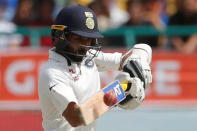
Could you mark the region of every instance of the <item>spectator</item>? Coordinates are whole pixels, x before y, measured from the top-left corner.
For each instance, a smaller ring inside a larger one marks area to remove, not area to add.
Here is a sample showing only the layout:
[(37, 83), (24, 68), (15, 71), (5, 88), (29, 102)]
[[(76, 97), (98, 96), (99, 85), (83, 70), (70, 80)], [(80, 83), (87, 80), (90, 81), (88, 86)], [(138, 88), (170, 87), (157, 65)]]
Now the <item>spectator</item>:
[(89, 8), (90, 8), (94, 11), (97, 16), (98, 22), (99, 26), (98, 24), (100, 30), (105, 30), (110, 28), (114, 28), (118, 27), (126, 21), (127, 21), (128, 16), (127, 13), (126, 13), (118, 7), (117, 3), (113, 0), (94, 0), (93, 2), (89, 4)]
[(25, 26), (29, 25), (29, 24), (33, 18), (32, 14), (33, 12), (32, 13), (33, 5), (33, 1), (31, 0), (19, 0), (18, 3), (17, 10), (16, 8), (16, 13), (13, 20), (14, 23), (19, 26)]
[(54, 0), (38, 0), (36, 6), (35, 11), (36, 9), (36, 17), (34, 21), (29, 24), (32, 26), (49, 26), (53, 24), (52, 14), (54, 9), (55, 4)]
[(161, 0), (142, 0), (145, 2), (143, 2), (145, 5), (145, 12), (146, 12), (145, 16), (148, 21), (156, 28), (159, 30), (163, 30), (165, 27), (165, 23), (164, 23), (162, 18), (163, 14), (163, 9), (165, 2)]
[[(108, 29), (115, 28), (119, 27), (120, 26), (125, 22), (126, 22), (128, 18), (128, 14), (122, 10), (118, 7), (116, 2), (113, 0), (95, 0), (89, 4), (89, 8), (90, 8), (94, 11), (97, 16), (99, 30), (103, 31)], [(105, 48), (113, 47), (114, 48), (121, 48), (126, 46), (124, 42), (124, 37), (121, 36), (123, 35), (118, 35), (114, 36), (104, 36), (106, 37), (102, 40), (100, 41), (104, 41), (105, 45)]]
[(3, 20), (4, 9), (0, 4), (0, 34), (1, 32), (0, 39), (0, 49), (6, 49), (10, 48), (8, 49), (18, 48), (21, 43), (22, 39), (22, 36), (18, 34), (15, 33), (16, 29), (16, 25), (15, 24), (4, 19)]
[(3, 16), (2, 15), (3, 19), (5, 19), (7, 21), (11, 21), (12, 20), (15, 13), (18, 1), (19, 0), (0, 0), (0, 3), (4, 9)]
[[(144, 0), (145, 8), (145, 19), (154, 27), (159, 31), (163, 31), (165, 28), (167, 24), (168, 19), (167, 18), (166, 13), (166, 9), (165, 4), (166, 6), (166, 1), (162, 0)], [(155, 37), (152, 37), (153, 39), (154, 40), (149, 43), (151, 44), (153, 48), (162, 49), (166, 48), (167, 40), (166, 36), (162, 35), (160, 35), (154, 38)]]
[[(29, 25), (33, 19), (34, 18), (33, 13), (33, 0), (18, 0), (18, 6), (17, 4), (16, 14), (14, 15), (13, 22), (18, 26), (29, 26)], [(30, 39), (26, 34), (24, 37), (23, 35), (23, 39), (21, 45), (21, 46), (25, 47), (23, 46), (30, 46)]]
[(108, 7), (108, 3), (106, 3), (110, 1), (107, 0), (106, 2), (101, 0), (97, 0), (93, 1), (93, 2), (89, 4), (89, 8), (90, 8), (94, 11), (97, 16), (98, 22), (98, 26), (100, 30), (105, 30), (109, 28), (110, 28), (110, 11)]
[[(151, 8), (150, 7), (151, 4), (149, 2), (153, 3), (152, 2), (154, 1), (144, 0), (128, 0), (127, 5), (127, 10), (130, 18), (129, 19), (123, 26), (152, 26), (158, 29), (157, 26), (152, 22), (155, 20), (160, 21), (158, 17), (150, 17), (150, 12), (152, 12)], [(156, 48), (163, 47), (163, 40), (161, 43), (160, 40), (162, 38), (155, 36), (150, 36), (145, 35), (141, 36), (136, 36), (136, 43), (145, 43), (149, 44), (152, 48)]]
[[(35, 20), (31, 23), (30, 22), (30, 26), (35, 26), (39, 27), (44, 26), (51, 26), (54, 22), (52, 16), (55, 4), (54, 0), (38, 0), (37, 3), (36, 9), (37, 13), (36, 11), (36, 16)], [(51, 47), (52, 45), (51, 37), (49, 36), (41, 36), (40, 39), (40, 46), (43, 47)]]
[(77, 4), (78, 4), (77, 0), (67, 0), (66, 6)]
[(126, 3), (127, 7), (127, 9), (130, 19), (123, 25), (127, 26), (131, 26), (130, 25), (134, 26), (139, 25), (143, 25), (147, 23), (148, 22), (144, 20), (144, 16), (145, 10), (143, 4), (143, 0), (128, 0), (127, 5)]
[[(197, 25), (197, 8), (196, 6), (197, 0), (177, 0), (178, 11), (174, 15), (170, 17), (169, 21), (169, 25), (189, 26)], [(171, 39), (171, 44), (172, 48), (182, 52), (189, 53), (191, 53), (197, 51), (197, 34), (194, 34), (190, 36), (173, 36)]]

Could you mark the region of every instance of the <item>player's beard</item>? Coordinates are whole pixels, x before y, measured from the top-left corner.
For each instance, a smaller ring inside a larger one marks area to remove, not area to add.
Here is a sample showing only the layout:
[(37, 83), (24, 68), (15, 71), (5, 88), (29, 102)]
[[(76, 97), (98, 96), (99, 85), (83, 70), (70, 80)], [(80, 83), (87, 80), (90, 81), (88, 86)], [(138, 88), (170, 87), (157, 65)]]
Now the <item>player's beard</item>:
[(66, 54), (67, 56), (71, 61), (79, 63), (82, 62), (86, 55), (87, 51), (88, 50), (82, 49), (74, 50), (68, 46), (66, 50), (68, 51), (66, 52), (71, 52)]

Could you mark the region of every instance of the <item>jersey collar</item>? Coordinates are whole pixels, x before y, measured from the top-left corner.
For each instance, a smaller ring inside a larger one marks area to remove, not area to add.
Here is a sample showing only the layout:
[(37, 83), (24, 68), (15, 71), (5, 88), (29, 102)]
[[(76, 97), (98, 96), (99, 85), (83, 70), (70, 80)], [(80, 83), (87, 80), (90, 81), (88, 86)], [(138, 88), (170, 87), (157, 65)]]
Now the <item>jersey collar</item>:
[(55, 52), (55, 49), (57, 48), (54, 47), (50, 49), (49, 52), (49, 59), (52, 59), (60, 62), (66, 65), (68, 65), (68, 63), (66, 59), (66, 58), (59, 54)]

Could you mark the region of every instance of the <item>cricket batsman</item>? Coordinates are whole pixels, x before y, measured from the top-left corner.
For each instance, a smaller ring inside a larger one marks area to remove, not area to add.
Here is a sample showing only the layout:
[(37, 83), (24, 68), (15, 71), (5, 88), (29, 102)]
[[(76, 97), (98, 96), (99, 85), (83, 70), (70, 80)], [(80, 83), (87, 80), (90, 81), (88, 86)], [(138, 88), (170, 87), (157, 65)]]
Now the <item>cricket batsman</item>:
[[(142, 103), (145, 97), (145, 89), (149, 86), (152, 81), (151, 69), (149, 65), (152, 58), (152, 51), (149, 45), (143, 44), (137, 44), (125, 54), (119, 53), (105, 53), (100, 50), (101, 46), (98, 42), (98, 38), (104, 38), (98, 31), (97, 19), (94, 12), (90, 9), (81, 5), (71, 5), (73, 6), (68, 6), (62, 9), (56, 17), (55, 24), (51, 26), (52, 34), (51, 36), (55, 46), (49, 50), (49, 57), (48, 61), (41, 70), (39, 77), (39, 97), (43, 120), (42, 125), (45, 131), (96, 131), (96, 121), (90, 124), (85, 126), (81, 117), (79, 109), (80, 104), (92, 96), (101, 89), (99, 73), (101, 71), (109, 71), (107, 70), (121, 71), (115, 79), (121, 82), (128, 82), (126, 93), (127, 98), (117, 105), (124, 109), (134, 109)], [(107, 106), (117, 97), (112, 92), (106, 101)]]

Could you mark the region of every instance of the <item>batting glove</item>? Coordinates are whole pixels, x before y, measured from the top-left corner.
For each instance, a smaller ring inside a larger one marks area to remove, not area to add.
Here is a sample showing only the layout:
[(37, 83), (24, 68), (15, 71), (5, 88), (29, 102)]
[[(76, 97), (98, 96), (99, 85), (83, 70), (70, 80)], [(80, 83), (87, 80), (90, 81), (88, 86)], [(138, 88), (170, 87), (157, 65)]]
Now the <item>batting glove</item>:
[[(150, 46), (146, 44), (136, 44), (135, 46), (124, 55), (122, 56), (122, 60), (124, 59), (124, 61), (122, 61), (121, 65), (123, 67), (128, 64), (131, 60), (136, 61), (138, 62), (142, 69), (142, 72), (145, 79), (145, 88), (148, 88), (149, 86), (152, 82), (152, 77), (150, 64), (152, 59), (152, 50)], [(125, 57), (126, 57), (128, 58), (125, 59)]]
[(128, 86), (126, 91), (125, 93), (126, 97), (122, 102), (118, 104), (118, 106), (124, 109), (134, 109), (138, 107), (143, 101), (145, 97), (145, 91), (143, 86), (143, 82), (138, 78), (137, 77), (133, 78), (130, 77), (129, 73), (125, 72), (120, 72), (122, 73), (119, 73), (115, 79), (120, 81), (120, 83), (124, 83), (128, 82)]

